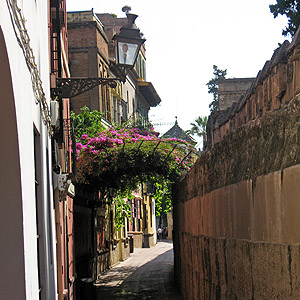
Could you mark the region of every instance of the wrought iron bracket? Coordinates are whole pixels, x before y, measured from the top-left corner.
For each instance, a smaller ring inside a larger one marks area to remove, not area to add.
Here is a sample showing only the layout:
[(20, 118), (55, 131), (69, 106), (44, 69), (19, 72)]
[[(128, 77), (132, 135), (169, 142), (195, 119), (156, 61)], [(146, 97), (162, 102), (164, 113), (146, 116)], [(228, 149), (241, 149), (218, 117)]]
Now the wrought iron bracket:
[(56, 78), (56, 87), (51, 90), (53, 98), (57, 97), (62, 98), (71, 98), (79, 95), (92, 89), (97, 86), (102, 85), (107, 85), (112, 88), (115, 88), (117, 85), (117, 81), (124, 81), (120, 78), (100, 78), (96, 77), (94, 78)]

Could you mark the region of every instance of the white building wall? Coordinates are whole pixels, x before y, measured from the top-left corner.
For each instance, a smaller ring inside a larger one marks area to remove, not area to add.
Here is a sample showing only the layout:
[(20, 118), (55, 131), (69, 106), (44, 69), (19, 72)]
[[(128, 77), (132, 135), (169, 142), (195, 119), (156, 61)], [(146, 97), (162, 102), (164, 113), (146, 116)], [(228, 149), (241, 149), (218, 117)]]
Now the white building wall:
[(136, 95), (136, 91), (134, 83), (132, 81), (128, 75), (125, 83), (123, 84), (122, 95), (124, 101), (127, 102), (128, 110), (128, 119), (132, 118), (134, 115), (135, 107), (136, 103), (135, 105), (136, 100), (135, 99)]
[[(16, 111), (20, 161), (23, 225), (24, 254), (25, 274), (25, 292), (24, 299), (28, 299), (32, 300), (39, 299), (37, 248), (37, 241), (35, 191), (34, 152), (34, 142), (33, 129), (36, 128), (40, 135), (40, 150), (42, 161), (42, 181), (39, 183), (42, 188), (42, 205), (45, 216), (44, 215), (45, 252), (42, 256), (45, 262), (46, 281), (43, 287), (44, 291), (48, 299), (55, 299), (57, 293), (56, 288), (55, 242), (55, 232), (51, 174), (51, 144), (46, 127), (42, 121), (40, 104), (36, 104), (33, 91), (32, 80), (23, 52), (17, 40), (16, 33), (19, 35), (19, 31), (16, 26), (14, 30), (8, 7), (8, 2), (16, 2), (26, 20), (26, 26), (30, 40), (30, 45), (33, 50), (42, 85), (48, 104), (50, 100), (49, 93), (49, 64), (48, 41), (48, 5), (47, 1), (28, 0), (24, 1), (0, 0), (0, 25), (4, 35), (10, 65)], [(50, 254), (50, 244), (53, 251)], [(50, 224), (53, 228), (51, 233)], [(49, 215), (49, 220), (45, 217)], [(46, 150), (48, 148), (48, 157)]]

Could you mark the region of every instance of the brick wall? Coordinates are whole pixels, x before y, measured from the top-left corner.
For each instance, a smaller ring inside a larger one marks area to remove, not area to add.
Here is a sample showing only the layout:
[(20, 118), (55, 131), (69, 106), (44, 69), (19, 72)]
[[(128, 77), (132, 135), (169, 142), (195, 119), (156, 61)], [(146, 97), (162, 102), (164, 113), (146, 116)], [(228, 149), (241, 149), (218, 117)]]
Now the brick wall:
[[(71, 21), (68, 28), (69, 42), (69, 60), (71, 77), (108, 77), (108, 40), (102, 27), (101, 23), (94, 18), (91, 12), (86, 12), (83, 16), (83, 20), (76, 18), (75, 12), (72, 16), (68, 15), (68, 17)], [(91, 90), (71, 99), (71, 108), (75, 113), (79, 113), (82, 107), (87, 106), (92, 110), (96, 110), (103, 112), (107, 121), (111, 121), (111, 103), (110, 94), (107, 87), (97, 86)], [(92, 18), (94, 21), (90, 21), (87, 17)]]
[(96, 23), (94, 22), (86, 22), (84, 23), (76, 23), (74, 24), (72, 23), (68, 25), (68, 45), (70, 49), (83, 47), (86, 48), (92, 47), (96, 47)]

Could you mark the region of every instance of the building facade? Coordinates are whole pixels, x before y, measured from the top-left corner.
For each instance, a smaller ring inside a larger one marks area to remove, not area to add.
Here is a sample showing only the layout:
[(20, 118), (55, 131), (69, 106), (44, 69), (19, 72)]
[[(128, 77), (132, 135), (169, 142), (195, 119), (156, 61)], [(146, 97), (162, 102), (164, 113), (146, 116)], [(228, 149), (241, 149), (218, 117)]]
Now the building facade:
[[(76, 260), (78, 277), (90, 277), (95, 278), (102, 272), (120, 261), (129, 257), (130, 248), (128, 234), (132, 234), (134, 239), (134, 247), (140, 247), (154, 243), (153, 237), (149, 243), (149, 235), (154, 236), (147, 224), (152, 221), (152, 217), (145, 223), (144, 218), (153, 214), (148, 213), (148, 209), (153, 206), (152, 201), (148, 200), (142, 195), (134, 199), (130, 205), (135, 219), (134, 232), (130, 225), (117, 231), (114, 224), (115, 212), (115, 205), (104, 203), (99, 193), (90, 193), (86, 191), (79, 191), (75, 199), (75, 227), (77, 231), (76, 236)], [(69, 61), (71, 77), (90, 77), (112, 78), (119, 77), (119, 71), (115, 64), (115, 48), (113, 38), (127, 22), (127, 18), (116, 18), (110, 14), (97, 14), (92, 11), (68, 12)], [(100, 85), (87, 92), (71, 99), (71, 108), (75, 113), (79, 113), (81, 108), (86, 106), (91, 110), (96, 110), (102, 113), (104, 121), (107, 126), (129, 122), (133, 125), (147, 126), (150, 107), (158, 105), (161, 101), (151, 82), (146, 82), (145, 54), (146, 48), (142, 45), (135, 67), (127, 73), (125, 82), (118, 82), (115, 88), (104, 85)], [(94, 226), (90, 226), (91, 222), (85, 220), (93, 220)], [(140, 204), (139, 209), (135, 208)]]
[(72, 149), (72, 127), (70, 121), (70, 102), (68, 98), (64, 98), (55, 92), (57, 85), (56, 80), (60, 78), (70, 78), (70, 73), (68, 63), (68, 49), (66, 7), (66, 1), (50, 0), (49, 17), (49, 38), (50, 60), (50, 67), (51, 107), (52, 121), (54, 133), (52, 139), (52, 163), (53, 191), (55, 215), (56, 248), (57, 256), (57, 279), (58, 299), (74, 299), (76, 291), (75, 290), (76, 281), (74, 238), (74, 212), (73, 208), (74, 188), (72, 181), (75, 182), (76, 178), (76, 171)]
[[(69, 48), (69, 57), (70, 69), (72, 77), (110, 77), (108, 54), (108, 43), (109, 41), (104, 31), (103, 25), (99, 19), (93, 11), (86, 11), (82, 12), (68, 12), (68, 26)], [(112, 121), (112, 107), (110, 91), (108, 86), (99, 85), (93, 89), (76, 97), (71, 100), (71, 105), (72, 109), (75, 113), (79, 113), (82, 107), (87, 106), (92, 110), (97, 110), (104, 114), (104, 118), (111, 123)]]
[[(136, 126), (146, 127), (150, 124), (148, 116), (150, 108), (156, 106), (161, 102), (160, 98), (151, 82), (146, 81), (146, 46), (143, 44), (137, 58), (137, 61), (133, 69), (128, 72), (125, 83), (122, 84), (122, 101), (127, 112), (125, 120)], [(138, 191), (133, 192), (135, 198), (128, 201), (131, 208), (131, 213), (132, 221), (128, 221), (127, 226), (127, 232), (133, 239), (133, 243), (135, 248), (148, 247), (155, 245), (157, 240), (156, 235), (155, 203), (151, 192), (147, 186), (140, 186)], [(117, 18), (111, 14), (96, 14), (104, 25), (105, 31), (110, 38), (120, 31), (121, 27), (127, 23), (127, 18)], [(115, 59), (115, 51), (113, 43), (110, 43), (110, 50), (109, 52), (111, 61)], [(122, 110), (124, 115), (124, 110)]]
[(229, 79), (219, 79), (218, 82), (218, 87), (219, 109), (221, 110), (225, 110), (230, 107), (233, 103), (237, 103), (240, 99), (244, 95), (254, 82), (255, 78), (233, 78)]
[(1, 239), (0, 247), (1, 273), (0, 278), (1, 286), (0, 299), (55, 299), (57, 295), (57, 273), (55, 238), (55, 226), (53, 198), (51, 160), (51, 143), (50, 88), (48, 38), (48, 24), (49, 2), (24, 1), (0, 0), (0, 28), (1, 102), (2, 106), (0, 114), (2, 145), (1, 149), (0, 168), (3, 175), (0, 183), (1, 197), (0, 223)]
[(3, 140), (8, 147), (1, 147), (1, 170), (4, 175), (0, 183), (1, 195), (1, 244), (0, 248), (1, 258), (1, 282), (0, 299), (74, 299), (74, 282), (75, 278), (73, 236), (72, 198), (73, 194), (71, 181), (68, 181), (72, 172), (71, 161), (71, 147), (68, 121), (69, 117), (68, 99), (59, 99), (50, 92), (56, 87), (56, 77), (69, 77), (67, 58), (66, 17), (65, 1), (52, 0), (43, 2), (6, 0), (1, 2), (0, 27), (1, 101), (2, 105), (0, 122)]

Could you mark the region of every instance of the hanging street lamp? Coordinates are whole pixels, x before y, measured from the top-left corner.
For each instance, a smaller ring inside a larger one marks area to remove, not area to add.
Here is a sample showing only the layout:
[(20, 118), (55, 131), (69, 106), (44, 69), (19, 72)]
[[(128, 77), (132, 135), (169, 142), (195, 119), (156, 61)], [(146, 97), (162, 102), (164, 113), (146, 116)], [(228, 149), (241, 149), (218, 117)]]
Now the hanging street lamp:
[(113, 39), (115, 40), (116, 44), (116, 62), (119, 67), (126, 69), (132, 69), (137, 59), (138, 54), (141, 47), (145, 40), (141, 38), (140, 30), (136, 26), (134, 22), (138, 16), (133, 14), (127, 13), (127, 19), (128, 23), (122, 27), (119, 34), (115, 35)]
[(112, 63), (112, 67), (119, 76), (115, 78), (102, 78), (98, 77), (88, 78), (56, 78), (56, 87), (52, 89), (52, 93), (53, 97), (64, 98), (72, 98), (92, 89), (99, 85), (107, 85), (113, 88), (117, 87), (117, 81), (121, 82), (125, 82), (128, 71), (134, 67), (141, 47), (145, 40), (141, 36), (140, 31), (135, 24), (135, 20), (138, 16), (133, 14), (127, 13), (127, 24), (122, 27), (119, 33), (114, 36), (113, 39), (115, 43), (116, 55), (116, 63)]

